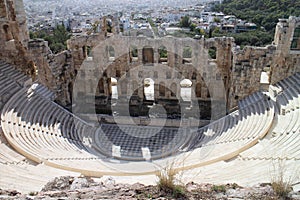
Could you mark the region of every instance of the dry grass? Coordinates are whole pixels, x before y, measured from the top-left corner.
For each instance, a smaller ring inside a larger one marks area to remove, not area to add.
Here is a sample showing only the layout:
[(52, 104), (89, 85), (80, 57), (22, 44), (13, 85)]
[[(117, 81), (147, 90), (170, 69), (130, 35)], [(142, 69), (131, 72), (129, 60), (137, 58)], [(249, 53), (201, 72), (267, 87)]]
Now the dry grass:
[(278, 159), (273, 161), (273, 172), (271, 176), (271, 185), (274, 191), (274, 193), (280, 198), (284, 198), (282, 199), (288, 198), (288, 194), (293, 191), (292, 185), (294, 180), (298, 178), (295, 177), (290, 175), (290, 176), (286, 174), (287, 168), (286, 170), (287, 166), (284, 159)]
[(175, 198), (179, 198), (184, 199), (186, 195), (186, 187), (182, 184), (176, 184), (176, 182), (180, 182), (176, 179), (177, 174), (176, 170), (173, 167), (173, 165), (169, 165), (161, 170), (158, 175), (157, 174), (159, 180), (158, 181), (157, 185), (159, 190), (171, 195)]

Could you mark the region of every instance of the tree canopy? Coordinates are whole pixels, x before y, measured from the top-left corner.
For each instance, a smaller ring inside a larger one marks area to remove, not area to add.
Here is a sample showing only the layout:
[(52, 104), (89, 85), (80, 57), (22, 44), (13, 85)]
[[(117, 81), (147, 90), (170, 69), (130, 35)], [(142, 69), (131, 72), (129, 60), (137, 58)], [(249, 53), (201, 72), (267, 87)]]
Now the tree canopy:
[(67, 30), (63, 24), (62, 25), (58, 25), (52, 30), (42, 30), (35, 32), (30, 32), (30, 38), (32, 39), (37, 38), (41, 38), (49, 42), (48, 43), (48, 44), (53, 53), (58, 53), (66, 49), (67, 47), (66, 41), (69, 39), (70, 39), (71, 35)]
[(274, 30), (279, 18), (287, 18), (290, 16), (300, 16), (300, 0), (223, 0), (222, 4), (218, 5), (213, 9), (216, 11), (220, 11), (226, 14), (230, 15), (234, 15), (239, 18), (245, 20), (252, 22), (260, 26), (265, 28), (269, 32), (274, 32)]
[(185, 16), (181, 18), (180, 23), (179, 22), (180, 27), (187, 28), (189, 28), (191, 24), (191, 22), (189, 16)]
[[(230, 36), (234, 37), (237, 44), (242, 46), (249, 45), (259, 46), (263, 46), (272, 42), (274, 36), (276, 24), (280, 18), (287, 18), (290, 16), (300, 16), (300, 0), (224, 0), (222, 3), (214, 7), (212, 11), (222, 12), (228, 15), (235, 15), (236, 17), (246, 21), (255, 23), (259, 27), (257, 30), (243, 33), (239, 33), (233, 34), (234, 33), (225, 34), (226, 36)], [(212, 36), (219, 36), (224, 35), (216, 32), (212, 32)]]

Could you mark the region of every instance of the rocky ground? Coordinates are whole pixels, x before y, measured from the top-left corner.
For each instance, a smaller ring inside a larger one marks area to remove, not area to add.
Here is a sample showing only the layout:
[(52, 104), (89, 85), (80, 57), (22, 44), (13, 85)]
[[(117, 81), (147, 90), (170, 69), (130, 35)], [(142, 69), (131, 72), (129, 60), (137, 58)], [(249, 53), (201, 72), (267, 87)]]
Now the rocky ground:
[(157, 186), (145, 185), (137, 183), (132, 185), (126, 184), (117, 184), (114, 179), (110, 178), (100, 181), (95, 182), (92, 178), (80, 177), (71, 177), (67, 176), (57, 178), (45, 185), (41, 191), (37, 193), (32, 192), (28, 194), (22, 194), (17, 191), (9, 190), (0, 190), (0, 199), (14, 199), (29, 200), (33, 199), (40, 200), (45, 200), (84, 199), (103, 199), (122, 200), (145, 199), (157, 199), (161, 200), (168, 199), (189, 199), (193, 200), (206, 199), (256, 199), (264, 199), (268, 200), (273, 199), (300, 199), (300, 191), (293, 191), (288, 194), (289, 197), (281, 198), (276, 195), (270, 184), (262, 184), (247, 188), (242, 187), (235, 184), (220, 185), (218, 186), (210, 184), (198, 184), (191, 182), (185, 185), (178, 186), (175, 190), (162, 189)]

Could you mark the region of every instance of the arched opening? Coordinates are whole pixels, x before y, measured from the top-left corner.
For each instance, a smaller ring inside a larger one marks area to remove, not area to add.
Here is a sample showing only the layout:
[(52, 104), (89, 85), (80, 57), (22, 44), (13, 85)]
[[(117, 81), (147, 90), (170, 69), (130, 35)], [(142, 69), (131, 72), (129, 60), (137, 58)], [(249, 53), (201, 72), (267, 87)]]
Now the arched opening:
[(144, 95), (146, 100), (149, 100), (154, 101), (154, 82), (151, 78), (148, 78), (144, 79)]
[(165, 88), (165, 83), (164, 82), (160, 82), (159, 85), (159, 96), (161, 97), (165, 97), (165, 91), (166, 93)]
[(192, 74), (192, 80), (196, 80), (197, 78), (197, 74), (198, 73), (194, 72)]
[(183, 101), (191, 101), (191, 93), (192, 81), (188, 79), (185, 79), (181, 81), (180, 84), (180, 95)]
[(208, 52), (210, 59), (216, 59), (217, 55), (217, 51), (216, 47), (210, 47), (208, 51)]
[(167, 48), (165, 46), (161, 46), (158, 50), (159, 57), (159, 61), (158, 62), (162, 64), (168, 64), (168, 55)]
[(184, 64), (191, 64), (192, 62), (192, 48), (189, 46), (187, 46), (183, 48), (182, 59), (183, 57), (182, 62)]
[(108, 46), (107, 49), (108, 56), (109, 62), (113, 62), (115, 59), (115, 51), (113, 47), (112, 46)]
[(172, 78), (172, 74), (171, 71), (166, 71), (166, 79), (171, 79)]
[(294, 32), (292, 40), (290, 49), (293, 50), (300, 50), (300, 26), (297, 26), (294, 30)]
[(3, 28), (5, 35), (6, 41), (8, 41), (12, 39), (13, 39), (11, 34), (9, 30), (9, 25), (5, 24), (4, 26), (3, 24)]
[(89, 60), (93, 60), (92, 49), (92, 47), (91, 46), (87, 46), (86, 50), (87, 54), (87, 59)]
[(201, 98), (201, 86), (202, 88), (201, 83), (197, 83), (196, 86), (196, 96), (197, 98)]
[(111, 98), (114, 99), (118, 99), (118, 85), (117, 87), (118, 82), (116, 78), (111, 77), (110, 79), (111, 93)]
[(154, 61), (154, 57), (153, 48), (149, 46), (145, 46), (142, 51), (143, 59), (143, 64), (146, 65), (153, 65)]
[(170, 96), (172, 97), (176, 97), (177, 91), (177, 84), (176, 83), (172, 83), (171, 86), (171, 92)]
[(99, 96), (101, 96), (105, 94), (104, 84), (104, 80), (105, 79), (101, 78), (100, 79), (98, 82), (98, 86), (96, 91), (96, 95)]
[(137, 62), (138, 60), (138, 48), (135, 46), (131, 46), (130, 48), (129, 55), (131, 64), (133, 62)]

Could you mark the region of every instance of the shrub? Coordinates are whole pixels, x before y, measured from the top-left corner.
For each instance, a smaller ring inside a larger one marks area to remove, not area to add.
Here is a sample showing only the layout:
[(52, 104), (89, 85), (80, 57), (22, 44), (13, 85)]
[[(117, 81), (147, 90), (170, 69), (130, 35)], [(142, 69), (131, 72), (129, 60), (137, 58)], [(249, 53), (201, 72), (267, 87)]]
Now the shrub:
[(32, 191), (28, 193), (30, 196), (35, 196), (39, 193), (37, 192)]
[(289, 193), (293, 190), (292, 187), (292, 183), (294, 179), (298, 180), (298, 177), (294, 176), (296, 177), (288, 176), (286, 173), (286, 166), (287, 168), (285, 161), (281, 159), (276, 160), (272, 161), (276, 163), (273, 163), (273, 172), (271, 176), (271, 185), (275, 194), (280, 198), (287, 198)]
[(223, 185), (213, 185), (212, 188), (213, 191), (220, 193), (220, 192), (225, 193), (226, 191), (226, 187)]
[(281, 181), (274, 182), (273, 181), (271, 185), (276, 195), (280, 197), (284, 198), (288, 196), (288, 193), (292, 191), (292, 188), (290, 184), (286, 182), (283, 181), (283, 180), (279, 180)]
[(185, 186), (181, 185), (175, 184), (176, 179), (176, 175), (177, 173), (172, 166), (170, 166), (163, 169), (162, 169), (158, 175), (159, 180), (157, 184), (158, 187), (160, 191), (162, 191), (168, 194), (170, 194), (175, 198), (181, 198), (186, 196), (186, 190)]

